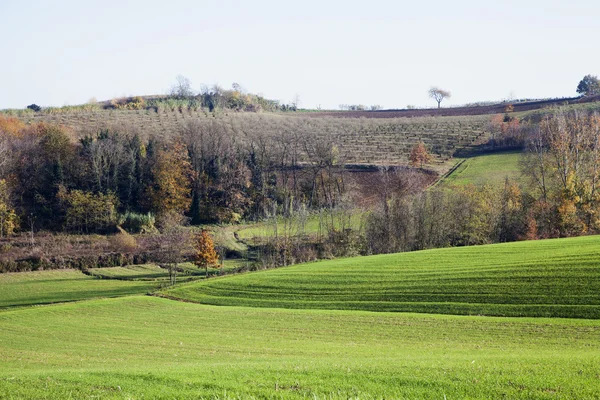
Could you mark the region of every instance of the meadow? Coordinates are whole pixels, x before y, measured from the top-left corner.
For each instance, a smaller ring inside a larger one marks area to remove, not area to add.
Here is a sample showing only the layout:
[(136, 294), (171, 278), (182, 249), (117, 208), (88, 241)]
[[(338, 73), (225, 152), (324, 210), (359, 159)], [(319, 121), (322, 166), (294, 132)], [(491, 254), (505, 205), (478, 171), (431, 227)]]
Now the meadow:
[(585, 237), (430, 250), (415, 252), (324, 261), (182, 285), (159, 292), (168, 297), (207, 304), (226, 306), (272, 307), (314, 309), (333, 309), (505, 316), (600, 318), (600, 236)]
[(317, 262), (272, 270), (195, 281), (160, 290), (163, 272), (152, 265), (92, 269), (93, 277), (74, 270), (61, 270), (0, 274), (0, 399), (100, 398), (105, 399), (385, 399), (453, 399), (476, 398), (545, 399), (600, 398), (600, 261), (600, 236), (433, 250)]
[(599, 361), (600, 321), (592, 320), (469, 317), (350, 311), (298, 310), (207, 306), (145, 296), (130, 296), (0, 312), (0, 398), (13, 399), (19, 398), (212, 399), (296, 399), (369, 399), (392, 398), (432, 399), (495, 398), (526, 399), (600, 398)]
[(479, 155), (463, 159), (460, 165), (451, 173), (439, 182), (443, 185), (461, 185), (472, 184), (479, 185), (486, 184), (494, 186), (503, 185), (506, 178), (515, 181), (521, 180), (520, 162), (522, 155), (522, 151), (510, 151), (506, 152), (502, 152)]
[[(282, 218), (278, 218), (276, 222), (273, 219), (243, 226), (235, 231), (236, 237), (242, 240), (251, 241), (275, 236), (276, 232), (280, 235), (285, 231), (286, 227), (293, 235), (300, 234), (313, 235), (322, 234), (326, 234), (328, 224), (333, 229), (341, 229), (341, 221), (339, 216), (334, 216), (332, 225), (331, 218), (331, 214), (325, 212), (321, 216), (315, 213), (307, 216), (303, 225), (301, 225), (298, 217), (289, 218), (287, 221)], [(360, 210), (354, 210), (348, 218), (343, 220), (348, 224), (345, 228), (359, 229), (364, 220), (365, 213)]]
[(0, 274), (0, 308), (12, 306), (19, 306), (56, 303), (104, 297), (114, 297), (135, 294), (142, 294), (158, 289), (158, 284), (153, 282), (110, 280), (103, 280), (88, 276), (77, 270), (52, 270), (48, 271), (39, 271), (23, 273), (10, 273)]

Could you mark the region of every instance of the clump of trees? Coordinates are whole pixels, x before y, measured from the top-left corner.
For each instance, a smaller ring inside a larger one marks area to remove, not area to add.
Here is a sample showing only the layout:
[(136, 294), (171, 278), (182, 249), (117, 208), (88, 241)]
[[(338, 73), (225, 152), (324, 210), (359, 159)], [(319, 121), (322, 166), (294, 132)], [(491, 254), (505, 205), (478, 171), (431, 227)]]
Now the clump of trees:
[(527, 156), (523, 164), (523, 172), (532, 185), (535, 202), (531, 214), (534, 220), (538, 237), (569, 236), (600, 231), (600, 194), (598, 187), (600, 176), (600, 117), (597, 113), (565, 112), (561, 111), (553, 115), (545, 117), (527, 139)]
[[(288, 212), (295, 200), (301, 199), (309, 208), (334, 207), (346, 190), (345, 154), (337, 145), (334, 137), (324, 137), (307, 125), (305, 135), (300, 136), (293, 130), (267, 131), (249, 126), (228, 126), (217, 120), (191, 120), (178, 137), (144, 137), (132, 127), (123, 125), (77, 135), (65, 128), (41, 123), (26, 126), (17, 120), (0, 116), (0, 178), (6, 185), (4, 199), (7, 209), (13, 210), (23, 224), (33, 215), (36, 229), (85, 233), (104, 233), (116, 231), (116, 226), (122, 224), (133, 232), (150, 232), (175, 215), (194, 224), (209, 223), (231, 223), (245, 219), (262, 219), (276, 207), (278, 213)], [(241, 131), (241, 135), (231, 135), (233, 129)]]
[[(402, 192), (387, 192), (381, 199), (380, 205), (370, 214), (365, 227), (365, 233), (369, 253), (407, 251), (438, 247), (471, 245), (511, 241), (573, 236), (600, 232), (600, 116), (595, 113), (567, 112), (559, 111), (554, 114), (545, 116), (539, 125), (520, 130), (519, 140), (526, 145), (522, 161), (522, 184), (507, 179), (503, 187), (469, 185), (445, 189), (434, 189), (414, 194), (406, 194)], [(509, 130), (519, 125), (515, 119), (503, 123)]]
[(600, 81), (597, 76), (590, 75), (586, 75), (579, 83), (577, 87), (577, 93), (586, 96), (592, 96), (600, 94)]

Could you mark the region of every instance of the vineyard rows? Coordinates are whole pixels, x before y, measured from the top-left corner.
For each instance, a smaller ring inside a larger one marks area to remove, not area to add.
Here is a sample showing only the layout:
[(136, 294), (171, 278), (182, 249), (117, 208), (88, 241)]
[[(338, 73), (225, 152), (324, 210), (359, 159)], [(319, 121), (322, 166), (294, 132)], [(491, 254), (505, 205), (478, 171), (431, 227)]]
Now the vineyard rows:
[(296, 114), (269, 114), (229, 113), (212, 114), (201, 110), (197, 111), (185, 110), (181, 111), (159, 112), (148, 110), (131, 111), (119, 110), (101, 110), (97, 111), (51, 114), (37, 113), (20, 116), (26, 122), (46, 122), (70, 127), (80, 135), (94, 133), (101, 129), (115, 127), (125, 127), (144, 136), (175, 137), (179, 135), (190, 121), (194, 120), (204, 124), (217, 124), (235, 137), (237, 141), (245, 142), (249, 137), (260, 135), (287, 137), (299, 139), (310, 136), (332, 142), (344, 155), (347, 163), (358, 164), (379, 164), (383, 163), (404, 164), (412, 147), (422, 140), (436, 158), (444, 160), (452, 156), (456, 150), (473, 145), (487, 136), (487, 127), (490, 116), (430, 117), (400, 118), (356, 118), (308, 117)]

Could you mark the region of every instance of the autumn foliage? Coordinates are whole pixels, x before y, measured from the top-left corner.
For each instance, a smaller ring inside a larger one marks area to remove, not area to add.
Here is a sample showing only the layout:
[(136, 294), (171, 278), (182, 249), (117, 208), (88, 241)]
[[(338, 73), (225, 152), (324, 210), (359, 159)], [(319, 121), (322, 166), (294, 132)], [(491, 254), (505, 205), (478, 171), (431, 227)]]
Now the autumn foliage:
[(423, 142), (418, 142), (412, 149), (409, 158), (411, 166), (417, 166), (421, 168), (423, 167), (423, 165), (431, 161), (432, 157), (427, 150)]
[(217, 253), (215, 249), (214, 242), (207, 230), (202, 230), (201, 234), (197, 238), (195, 255), (194, 256), (194, 263), (200, 268), (205, 268), (206, 272), (206, 276), (208, 279), (208, 267), (213, 267), (218, 265), (218, 257)]
[(176, 212), (182, 214), (189, 209), (191, 202), (191, 191), (190, 189), (193, 178), (193, 172), (186, 146), (179, 142), (176, 142), (168, 147), (159, 151), (156, 158), (156, 163), (152, 169), (154, 180), (154, 185), (149, 188), (149, 195), (153, 209), (158, 210), (163, 213), (172, 212)]

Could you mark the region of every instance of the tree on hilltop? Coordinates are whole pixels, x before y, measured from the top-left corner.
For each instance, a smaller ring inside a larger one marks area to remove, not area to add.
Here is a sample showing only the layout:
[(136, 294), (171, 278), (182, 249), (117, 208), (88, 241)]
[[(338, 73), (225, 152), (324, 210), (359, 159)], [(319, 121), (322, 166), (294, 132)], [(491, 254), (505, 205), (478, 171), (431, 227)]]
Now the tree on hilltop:
[(585, 96), (590, 96), (600, 94), (600, 81), (597, 76), (587, 75), (578, 83), (577, 89), (577, 93), (581, 94)]
[(441, 89), (437, 87), (433, 87), (429, 89), (429, 97), (434, 99), (438, 104), (438, 108), (441, 108), (441, 102), (446, 98), (450, 98), (451, 96), (451, 92)]
[(170, 92), (171, 96), (176, 97), (174, 98), (184, 99), (193, 97), (195, 94), (191, 87), (191, 81), (186, 77), (179, 75), (176, 79), (176, 83), (172, 87)]

